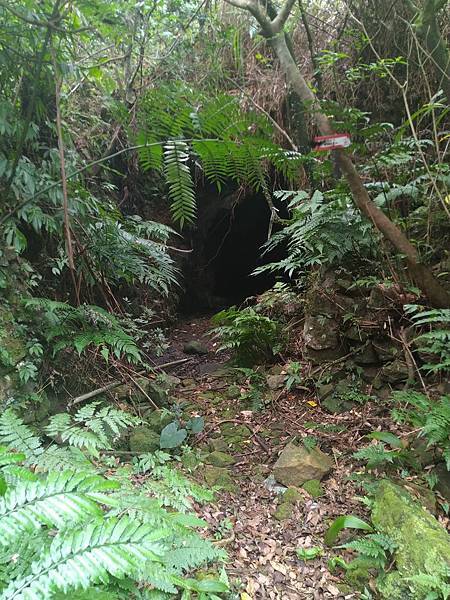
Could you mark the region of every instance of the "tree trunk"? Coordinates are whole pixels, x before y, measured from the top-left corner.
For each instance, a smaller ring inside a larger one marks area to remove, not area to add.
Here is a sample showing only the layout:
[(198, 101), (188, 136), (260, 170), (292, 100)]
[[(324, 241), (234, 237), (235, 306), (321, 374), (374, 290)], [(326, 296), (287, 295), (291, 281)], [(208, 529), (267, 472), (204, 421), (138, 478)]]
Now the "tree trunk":
[[(373, 223), (376, 227), (406, 259), (409, 273), (416, 284), (427, 297), (432, 305), (436, 307), (450, 307), (450, 294), (442, 287), (429, 268), (424, 265), (420, 264), (417, 251), (397, 225), (390, 220), (371, 200), (355, 167), (349, 155), (343, 150), (334, 150), (338, 163), (349, 184), (355, 204)], [(288, 48), (283, 33), (276, 35), (269, 35), (268, 39), (278, 58), (288, 80), (305, 105), (310, 107), (319, 130), (322, 135), (331, 135), (335, 132), (329, 120), (321, 111), (320, 104), (303, 77)]]

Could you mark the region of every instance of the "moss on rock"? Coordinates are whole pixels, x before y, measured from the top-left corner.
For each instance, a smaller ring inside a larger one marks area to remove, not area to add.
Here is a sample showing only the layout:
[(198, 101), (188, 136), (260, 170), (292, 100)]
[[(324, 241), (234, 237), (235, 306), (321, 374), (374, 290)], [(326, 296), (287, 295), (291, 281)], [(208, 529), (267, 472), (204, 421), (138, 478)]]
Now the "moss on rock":
[(423, 574), (437, 582), (447, 580), (450, 563), (450, 539), (446, 531), (432, 515), (413, 500), (411, 496), (402, 488), (388, 481), (382, 481), (379, 486), (376, 495), (372, 516), (372, 520), (377, 530), (392, 539), (397, 547), (394, 555), (397, 571), (386, 575), (380, 582), (380, 591), (383, 597), (390, 600), (420, 600), (426, 597), (426, 591), (417, 576)]
[(292, 516), (294, 508), (294, 504), (290, 502), (283, 502), (278, 505), (276, 510), (274, 514), (274, 518), (279, 521), (287, 520)]
[(203, 474), (206, 484), (211, 487), (215, 487), (226, 491), (233, 492), (237, 491), (237, 486), (231, 477), (230, 473), (226, 468), (211, 466), (207, 466), (204, 470)]
[(231, 465), (235, 463), (235, 459), (229, 454), (225, 452), (219, 451), (214, 451), (207, 455), (204, 461), (208, 464), (218, 467), (225, 467)]
[(129, 442), (129, 447), (131, 452), (137, 454), (141, 454), (150, 452), (154, 452), (160, 448), (159, 442), (160, 440), (160, 434), (145, 426), (141, 426), (134, 429), (130, 435)]
[(307, 492), (314, 498), (318, 498), (322, 496), (324, 492), (319, 480), (315, 479), (311, 479), (303, 483), (301, 487)]

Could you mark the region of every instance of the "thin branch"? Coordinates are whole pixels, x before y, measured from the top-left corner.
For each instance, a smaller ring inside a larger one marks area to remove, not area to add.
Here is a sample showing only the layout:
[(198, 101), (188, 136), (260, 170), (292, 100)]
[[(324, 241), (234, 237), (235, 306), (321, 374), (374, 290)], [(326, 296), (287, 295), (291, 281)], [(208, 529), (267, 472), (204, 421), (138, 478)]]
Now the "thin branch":
[[(126, 377), (124, 377), (119, 380), (114, 381), (101, 387), (86, 393), (74, 398), (69, 404), (70, 407), (90, 399), (99, 395), (105, 392), (110, 391), (118, 387), (126, 381)], [(193, 358), (185, 358), (158, 365), (152, 368), (158, 370), (162, 370), (174, 366), (188, 362), (193, 360)], [(145, 375), (146, 371), (138, 372), (136, 376), (141, 376)]]
[(47, 21), (41, 21), (27, 17), (16, 10), (7, 3), (0, 0), (0, 6), (6, 10), (7, 10), (17, 18), (26, 23), (37, 27), (49, 29), (68, 35), (74, 34), (93, 29), (91, 27), (87, 27), (81, 28), (71, 31), (60, 27), (56, 25), (55, 21), (52, 17)]
[(296, 0), (286, 0), (285, 4), (281, 9), (277, 16), (272, 22), (272, 27), (275, 34), (279, 33), (283, 28), (291, 12)]
[(240, 90), (251, 102), (260, 112), (266, 116), (277, 130), (278, 132), (282, 134), (284, 138), (288, 141), (291, 146), (292, 150), (298, 151), (298, 147), (297, 147), (292, 139), (289, 135), (277, 122), (268, 112), (253, 99), (251, 95), (246, 92), (237, 82), (225, 75), (224, 78)]

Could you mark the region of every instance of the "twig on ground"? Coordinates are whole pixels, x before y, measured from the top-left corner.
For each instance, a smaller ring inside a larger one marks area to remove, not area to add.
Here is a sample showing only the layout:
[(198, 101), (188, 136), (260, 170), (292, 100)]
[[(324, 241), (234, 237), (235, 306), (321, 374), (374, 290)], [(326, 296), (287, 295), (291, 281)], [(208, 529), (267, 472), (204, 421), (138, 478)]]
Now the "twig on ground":
[[(86, 393), (74, 398), (68, 405), (70, 407), (87, 400), (97, 396), (105, 392), (110, 391), (118, 387), (126, 381), (126, 377), (123, 377), (119, 380), (113, 381), (106, 385)], [(187, 358), (185, 359), (180, 359), (159, 365), (155, 365), (153, 368), (157, 370), (162, 370), (166, 368), (187, 362), (193, 360), (193, 358)], [(142, 371), (138, 373), (137, 372), (137, 376), (142, 376), (144, 375), (149, 371)], [(130, 377), (134, 383), (136, 383), (132, 377)], [(149, 397), (146, 395), (147, 399)], [(142, 390), (143, 389), (138, 386)], [(152, 400), (152, 404), (154, 404)]]

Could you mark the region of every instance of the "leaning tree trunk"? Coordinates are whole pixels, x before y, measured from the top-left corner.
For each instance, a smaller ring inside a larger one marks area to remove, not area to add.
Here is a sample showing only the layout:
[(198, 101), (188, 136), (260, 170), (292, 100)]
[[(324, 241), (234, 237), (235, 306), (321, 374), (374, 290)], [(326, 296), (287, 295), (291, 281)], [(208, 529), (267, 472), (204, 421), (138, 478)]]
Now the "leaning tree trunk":
[[(374, 225), (395, 248), (398, 252), (405, 256), (409, 274), (419, 288), (428, 298), (431, 304), (436, 307), (450, 307), (450, 294), (442, 287), (429, 268), (421, 263), (416, 249), (397, 225), (388, 218), (375, 204), (370, 198), (364, 185), (350, 157), (345, 150), (339, 149), (334, 151), (341, 170), (349, 185), (355, 205), (372, 221)], [(292, 9), (295, 0), (288, 0), (274, 19), (270, 19), (262, 4), (255, 0), (225, 0), (230, 4), (249, 11), (257, 20), (265, 36), (276, 54), (287, 80), (305, 105), (309, 106), (318, 129), (322, 135), (332, 135), (334, 131), (331, 123), (327, 116), (322, 112), (319, 101), (308, 85), (287, 46), (284, 31), (284, 25)]]

